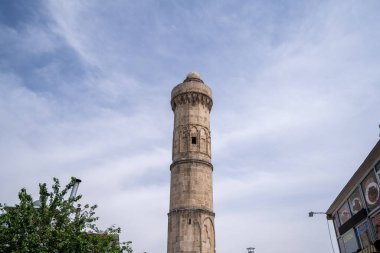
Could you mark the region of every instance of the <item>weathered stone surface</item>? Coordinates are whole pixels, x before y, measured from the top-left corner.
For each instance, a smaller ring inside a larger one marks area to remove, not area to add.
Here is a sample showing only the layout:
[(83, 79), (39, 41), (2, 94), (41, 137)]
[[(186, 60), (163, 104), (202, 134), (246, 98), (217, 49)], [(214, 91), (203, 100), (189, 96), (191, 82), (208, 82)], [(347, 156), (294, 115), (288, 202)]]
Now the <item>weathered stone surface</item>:
[(211, 89), (203, 83), (198, 73), (192, 72), (187, 75), (183, 83), (179, 84), (172, 90), (171, 103), (174, 114), (174, 123), (172, 157), (173, 162), (170, 167), (171, 173), (170, 206), (168, 230), (168, 253), (215, 253), (215, 238), (213, 204), (213, 198), (212, 175), (213, 167), (211, 163), (211, 147), (210, 114), (213, 102)]

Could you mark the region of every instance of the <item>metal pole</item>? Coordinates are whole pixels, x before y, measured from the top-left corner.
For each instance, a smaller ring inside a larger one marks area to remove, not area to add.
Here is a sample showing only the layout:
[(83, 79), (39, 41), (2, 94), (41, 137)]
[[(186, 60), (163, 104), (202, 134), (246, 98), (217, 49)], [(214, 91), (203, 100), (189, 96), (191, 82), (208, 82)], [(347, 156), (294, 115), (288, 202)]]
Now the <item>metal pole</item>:
[(70, 198), (72, 198), (76, 197), (77, 191), (79, 187), (79, 185), (81, 182), (81, 180), (80, 179), (76, 179), (76, 181), (74, 185), (73, 186), (70, 196)]

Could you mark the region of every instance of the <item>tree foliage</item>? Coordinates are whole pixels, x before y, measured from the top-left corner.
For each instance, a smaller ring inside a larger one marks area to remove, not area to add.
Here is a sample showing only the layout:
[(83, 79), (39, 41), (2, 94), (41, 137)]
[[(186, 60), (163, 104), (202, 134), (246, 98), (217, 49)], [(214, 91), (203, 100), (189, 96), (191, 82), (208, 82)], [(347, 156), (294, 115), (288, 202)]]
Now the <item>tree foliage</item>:
[(0, 204), (0, 252), (9, 253), (56, 253), (82, 253), (80, 252), (109, 253), (132, 252), (129, 242), (119, 244), (118, 239), (121, 229), (113, 226), (103, 231), (99, 230), (95, 223), (99, 219), (95, 215), (95, 210), (97, 206), (82, 205), (78, 202), (82, 196), (68, 198), (69, 192), (74, 186), (76, 179), (72, 178), (71, 182), (62, 189), (58, 179), (54, 178), (54, 183), (50, 192), (45, 183), (39, 185), (40, 190), (39, 195), (39, 205), (37, 208), (33, 203), (33, 198), (27, 193), (26, 189), (22, 189), (19, 193), (19, 204), (13, 207), (10, 207)]

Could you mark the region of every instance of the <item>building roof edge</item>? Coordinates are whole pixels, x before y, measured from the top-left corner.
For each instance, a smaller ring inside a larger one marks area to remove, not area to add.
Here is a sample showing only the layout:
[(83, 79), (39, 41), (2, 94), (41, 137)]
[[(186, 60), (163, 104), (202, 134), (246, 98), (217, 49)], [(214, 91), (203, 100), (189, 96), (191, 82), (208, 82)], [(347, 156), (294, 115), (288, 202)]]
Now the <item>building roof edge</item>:
[(327, 216), (331, 218), (334, 212), (339, 206), (341, 203), (347, 196), (352, 189), (357, 183), (360, 179), (364, 177), (369, 169), (369, 168), (375, 161), (374, 161), (380, 154), (380, 139), (375, 145), (362, 163), (357, 170), (346, 184), (338, 195), (330, 206), (326, 212)]

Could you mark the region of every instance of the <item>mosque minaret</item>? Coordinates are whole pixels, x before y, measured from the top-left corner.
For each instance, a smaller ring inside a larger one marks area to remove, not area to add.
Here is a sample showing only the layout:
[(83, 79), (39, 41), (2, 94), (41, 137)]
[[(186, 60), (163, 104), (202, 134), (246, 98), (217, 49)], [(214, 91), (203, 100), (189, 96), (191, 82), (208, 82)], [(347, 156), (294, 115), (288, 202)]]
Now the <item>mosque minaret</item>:
[(170, 209), (168, 215), (168, 238), (167, 253), (215, 253), (215, 234), (213, 204), (213, 188), (212, 179), (213, 167), (211, 163), (211, 151), (210, 112), (213, 104), (212, 97), (212, 91), (202, 80), (198, 73), (190, 72), (182, 83), (174, 87), (171, 94), (171, 106), (174, 113), (174, 122), (171, 171), (170, 203)]

